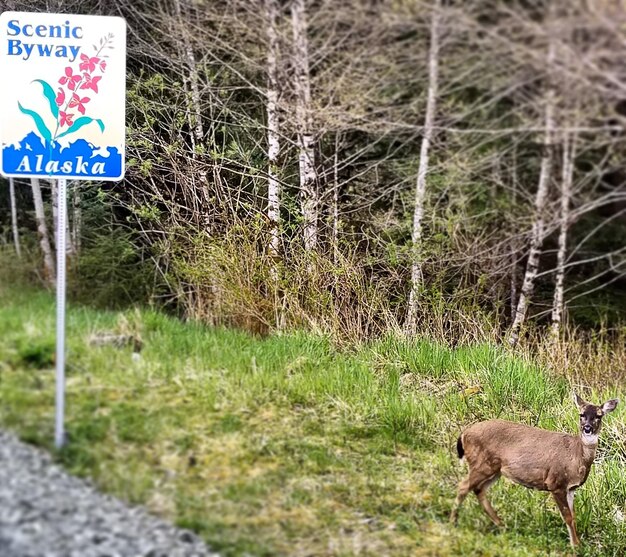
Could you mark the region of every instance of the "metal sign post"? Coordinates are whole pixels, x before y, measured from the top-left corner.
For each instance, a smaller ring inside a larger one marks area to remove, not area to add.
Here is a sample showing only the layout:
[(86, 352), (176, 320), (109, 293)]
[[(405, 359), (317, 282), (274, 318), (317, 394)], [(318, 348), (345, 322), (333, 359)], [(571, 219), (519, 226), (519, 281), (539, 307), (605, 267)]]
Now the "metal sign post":
[(56, 383), (55, 444), (58, 449), (65, 444), (64, 420), (65, 400), (65, 353), (67, 180), (120, 181), (124, 176), (125, 142), (125, 98), (126, 22), (118, 17), (4, 11), (0, 16), (0, 75), (11, 76), (11, 87), (0, 87), (0, 173), (7, 178), (37, 178), (58, 179), (57, 264), (56, 291)]
[(65, 332), (66, 282), (66, 238), (67, 192), (66, 179), (62, 178), (58, 180), (57, 194), (58, 198), (57, 243), (56, 309), (56, 379), (55, 410), (55, 445), (57, 449), (62, 447), (65, 443), (64, 422), (65, 394)]

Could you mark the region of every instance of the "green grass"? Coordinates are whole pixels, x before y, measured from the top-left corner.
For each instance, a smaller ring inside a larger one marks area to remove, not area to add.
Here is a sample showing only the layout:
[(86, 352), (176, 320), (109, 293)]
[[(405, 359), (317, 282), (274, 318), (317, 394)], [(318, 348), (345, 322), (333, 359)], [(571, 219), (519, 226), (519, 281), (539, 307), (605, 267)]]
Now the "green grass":
[[(481, 418), (502, 417), (558, 430), (575, 431), (578, 416), (569, 398), (568, 380), (551, 376), (530, 361), (514, 357), (496, 346), (478, 345), (450, 349), (424, 341), (408, 342), (391, 337), (341, 353), (326, 339), (301, 333), (258, 338), (236, 331), (184, 323), (154, 311), (107, 313), (70, 305), (68, 313), (67, 429), (71, 443), (55, 456), (73, 473), (92, 477), (101, 488), (196, 531), (225, 556), (262, 555), (398, 555), (474, 555), (513, 556), (569, 554), (566, 530), (549, 496), (501, 481), (491, 491), (491, 498), (508, 527), (501, 531), (492, 527), (473, 496), (463, 506), (458, 527), (449, 527), (447, 519), (461, 474), (454, 451), (456, 438), (464, 426)], [(52, 449), (54, 385), (54, 299), (49, 293), (0, 286), (0, 422), (30, 441)], [(624, 458), (625, 415), (620, 408), (606, 420), (599, 459), (576, 501), (582, 555), (623, 555), (626, 550)], [(89, 346), (88, 337), (97, 331), (118, 331), (140, 329), (146, 346), (139, 361), (132, 360), (130, 349)], [(582, 392), (595, 401), (623, 392)]]

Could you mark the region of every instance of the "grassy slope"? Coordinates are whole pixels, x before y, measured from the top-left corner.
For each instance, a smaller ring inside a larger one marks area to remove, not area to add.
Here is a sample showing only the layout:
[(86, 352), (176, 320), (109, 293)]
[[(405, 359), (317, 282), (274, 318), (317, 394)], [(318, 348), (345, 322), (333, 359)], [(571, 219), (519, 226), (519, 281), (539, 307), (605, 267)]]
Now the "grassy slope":
[[(461, 427), (478, 419), (499, 416), (560, 430), (575, 430), (577, 415), (568, 398), (569, 384), (493, 347), (482, 345), (453, 350), (424, 342), (407, 343), (389, 338), (343, 354), (322, 338), (300, 334), (256, 338), (237, 332), (185, 324), (150, 310), (119, 315), (71, 306), (68, 315), (68, 340), (67, 426), (71, 443), (57, 456), (74, 473), (91, 476), (101, 488), (129, 500), (147, 504), (153, 511), (194, 529), (225, 555), (488, 555), (499, 556), (560, 555), (568, 552), (566, 531), (551, 499), (544, 493), (535, 492), (501, 481), (491, 490), (491, 500), (509, 527), (501, 532), (492, 527), (472, 496), (466, 501), (457, 529), (449, 526), (446, 519), (462, 472), (452, 450)], [(54, 298), (47, 293), (0, 288), (0, 421), (27, 439), (49, 447), (53, 425)], [(626, 527), (621, 519), (626, 509), (626, 480), (623, 476), (625, 419), (621, 407), (605, 421), (599, 460), (576, 501), (578, 527), (584, 541), (580, 555), (625, 555)], [(129, 350), (87, 346), (91, 332), (141, 326), (145, 345), (140, 362), (133, 361)], [(620, 393), (584, 393), (595, 400)]]

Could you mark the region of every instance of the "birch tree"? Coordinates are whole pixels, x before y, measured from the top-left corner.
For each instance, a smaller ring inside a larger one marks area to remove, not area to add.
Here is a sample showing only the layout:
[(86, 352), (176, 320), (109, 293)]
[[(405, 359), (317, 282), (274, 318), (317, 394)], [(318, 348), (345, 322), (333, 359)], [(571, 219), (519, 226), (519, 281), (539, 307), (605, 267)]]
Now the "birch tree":
[(317, 247), (318, 239), (318, 218), (319, 202), (318, 179), (315, 161), (315, 138), (312, 130), (311, 109), (311, 86), (305, 0), (294, 0), (291, 8), (294, 49), (295, 94), (297, 130), (297, 144), (299, 155), (299, 181), (303, 226), (304, 246), (307, 251), (313, 250)]
[[(545, 233), (545, 212), (551, 173), (553, 156), (554, 120), (554, 112), (555, 96), (553, 87), (549, 85), (545, 96), (544, 133), (542, 158), (534, 207), (534, 220), (531, 233), (529, 252), (525, 272), (513, 322), (510, 329), (508, 341), (511, 346), (515, 346), (519, 340), (520, 331), (525, 322), (529, 303), (534, 289), (535, 281), (538, 272), (541, 249)], [(550, 37), (547, 58), (548, 73), (553, 66), (555, 58), (555, 41)]]
[(267, 58), (267, 99), (266, 110), (267, 114), (268, 172), (268, 206), (267, 213), (271, 228), (270, 251), (274, 256), (278, 256), (280, 243), (280, 183), (278, 174), (280, 150), (280, 126), (278, 113), (279, 91), (278, 66), (279, 46), (277, 29), (279, 12), (277, 0), (265, 0), (264, 4), (267, 22), (268, 47)]
[(570, 217), (570, 206), (572, 194), (573, 173), (576, 154), (576, 137), (571, 138), (566, 134), (563, 144), (562, 169), (560, 199), (559, 228), (556, 275), (555, 288), (551, 320), (552, 324), (551, 331), (554, 338), (558, 338), (560, 331), (564, 309), (564, 281), (567, 250), (567, 241)]
[(71, 242), (75, 255), (79, 255), (80, 251), (82, 234), (82, 198), (78, 181), (73, 186), (72, 213), (73, 213), (71, 233)]
[(55, 251), (58, 244), (58, 240), (57, 236), (58, 232), (58, 195), (57, 180), (49, 180), (51, 195), (52, 219), (53, 237), (54, 241), (54, 245)]
[(44, 207), (39, 179), (35, 178), (31, 178), (31, 185), (35, 210), (35, 215), (41, 251), (43, 255), (44, 271), (44, 280), (47, 285), (54, 286), (55, 282), (55, 272), (54, 259), (49, 236), (48, 229), (46, 222)]
[(333, 157), (333, 185), (332, 208), (332, 235), (333, 257), (334, 262), (337, 264), (339, 252), (339, 195), (340, 191), (339, 172), (339, 156), (340, 132), (335, 135), (335, 141)]
[(408, 309), (405, 325), (406, 333), (413, 334), (416, 330), (417, 324), (418, 296), (423, 285), (422, 250), (422, 227), (426, 186), (426, 177), (428, 172), (430, 144), (433, 135), (435, 118), (437, 106), (437, 97), (439, 70), (439, 54), (440, 16), (441, 0), (435, 0), (431, 16), (430, 33), (430, 43), (428, 64), (429, 72), (426, 111), (423, 133), (420, 151), (420, 157), (415, 190), (415, 201), (413, 219), (412, 242), (411, 287), (409, 298)]
[(14, 245), (17, 256), (21, 259), (21, 250), (18, 226), (17, 213), (15, 194), (14, 179), (9, 177), (9, 189), (10, 199), (11, 213), (12, 229)]
[(191, 131), (192, 150), (195, 154), (196, 149), (196, 145), (202, 143), (204, 136), (204, 130), (201, 109), (198, 70), (194, 52), (189, 35), (189, 23), (184, 20), (181, 5), (186, 0), (174, 0), (174, 8), (182, 42), (182, 58), (184, 59), (186, 67), (183, 73), (183, 82), (185, 90), (190, 97), (191, 103), (191, 110), (186, 111)]

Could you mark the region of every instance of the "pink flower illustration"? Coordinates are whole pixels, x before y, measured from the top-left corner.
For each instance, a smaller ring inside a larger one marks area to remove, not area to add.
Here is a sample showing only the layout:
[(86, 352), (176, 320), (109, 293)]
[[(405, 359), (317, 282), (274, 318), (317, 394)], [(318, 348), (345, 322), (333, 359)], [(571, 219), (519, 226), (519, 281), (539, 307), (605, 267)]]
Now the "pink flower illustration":
[(82, 71), (86, 71), (91, 72), (95, 71), (96, 65), (100, 62), (100, 58), (96, 56), (97, 57), (90, 57), (84, 54), (81, 54), (81, 58), (82, 62), (80, 63), (79, 68)]
[(75, 90), (76, 86), (80, 83), (82, 77), (78, 74), (73, 74), (73, 69), (69, 66), (65, 68), (65, 75), (60, 78), (59, 83), (63, 85), (67, 84), (68, 88), (71, 90)]
[(42, 122), (35, 120), (40, 134), (46, 140), (54, 141), (69, 134), (77, 132), (80, 128), (93, 122), (97, 124), (102, 132), (106, 128), (102, 120), (86, 114), (90, 106), (93, 111), (93, 105), (85, 106), (94, 99), (93, 94), (81, 96), (81, 90), (91, 90), (95, 94), (99, 94), (99, 85), (107, 66), (108, 50), (113, 49), (112, 42), (115, 36), (110, 33), (100, 39), (99, 46), (93, 45), (94, 52), (92, 56), (82, 53), (73, 70), (71, 66), (65, 67), (63, 74), (57, 82), (61, 85), (55, 94), (53, 86), (41, 80), (37, 80), (44, 86), (44, 95), (49, 101), (52, 114), (56, 121), (56, 129), (48, 129)]
[(56, 104), (60, 107), (65, 101), (65, 92), (63, 88), (59, 88), (58, 93), (55, 100)]
[(69, 103), (69, 108), (77, 107), (79, 112), (84, 115), (85, 113), (85, 109), (84, 105), (90, 101), (90, 97), (85, 97), (81, 98), (75, 93), (74, 93)]
[(83, 82), (79, 89), (90, 89), (97, 93), (99, 92), (98, 87), (98, 83), (102, 76), (96, 76), (92, 77), (89, 73), (83, 73)]
[(73, 120), (74, 114), (69, 113), (62, 111), (59, 112), (60, 116), (60, 126), (62, 127), (66, 125), (70, 126), (73, 124)]

